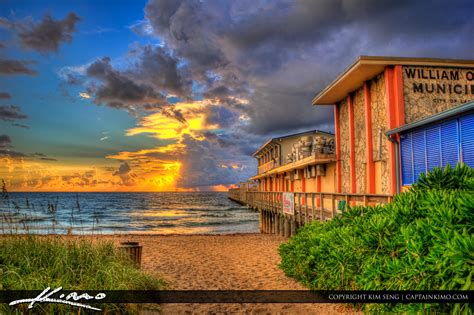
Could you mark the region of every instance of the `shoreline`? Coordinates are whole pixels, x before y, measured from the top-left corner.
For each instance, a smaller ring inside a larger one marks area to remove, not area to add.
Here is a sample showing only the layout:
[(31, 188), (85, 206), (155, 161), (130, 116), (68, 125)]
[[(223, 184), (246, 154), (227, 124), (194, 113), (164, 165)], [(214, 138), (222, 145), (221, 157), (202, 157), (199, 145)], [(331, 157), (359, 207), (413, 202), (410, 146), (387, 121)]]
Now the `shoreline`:
[[(136, 233), (131, 232), (117, 233), (106, 233), (76, 234), (68, 234), (50, 233), (46, 234), (34, 233), (27, 233), (19, 234), (21, 233), (14, 234), (0, 233), (0, 237), (11, 236), (51, 236), (84, 237), (90, 237), (101, 236), (105, 237), (110, 236), (120, 236), (124, 235), (137, 236), (145, 236), (143, 237), (152, 236), (236, 236), (259, 235), (265, 235), (257, 232), (250, 232), (246, 233), (244, 232), (222, 233), (206, 233), (186, 234), (172, 233), (168, 234), (152, 233), (144, 233), (141, 231)], [(280, 236), (274, 235), (273, 236), (278, 238)], [(288, 238), (282, 237), (280, 237), (286, 239)]]

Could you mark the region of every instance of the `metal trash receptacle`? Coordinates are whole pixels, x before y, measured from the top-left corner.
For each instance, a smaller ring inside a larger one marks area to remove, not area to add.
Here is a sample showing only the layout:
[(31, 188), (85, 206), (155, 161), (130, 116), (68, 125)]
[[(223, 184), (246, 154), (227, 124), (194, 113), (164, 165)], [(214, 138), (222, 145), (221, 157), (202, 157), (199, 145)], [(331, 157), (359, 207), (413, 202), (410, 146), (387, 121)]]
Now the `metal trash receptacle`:
[(119, 248), (125, 252), (135, 264), (138, 268), (139, 267), (141, 266), (142, 246), (137, 242), (129, 241), (125, 241), (127, 242), (121, 242)]

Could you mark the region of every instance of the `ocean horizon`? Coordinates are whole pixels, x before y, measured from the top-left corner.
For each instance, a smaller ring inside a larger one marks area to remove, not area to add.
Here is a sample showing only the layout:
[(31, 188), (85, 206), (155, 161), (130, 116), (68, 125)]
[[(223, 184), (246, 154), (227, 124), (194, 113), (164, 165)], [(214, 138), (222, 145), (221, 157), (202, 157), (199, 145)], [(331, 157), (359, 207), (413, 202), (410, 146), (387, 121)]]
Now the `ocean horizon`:
[(19, 233), (44, 234), (158, 234), (221, 234), (244, 233), (258, 233), (258, 213), (227, 198), (227, 193), (222, 192), (68, 192), (8, 192), (8, 199), (3, 199), (0, 203), (0, 210), (2, 214), (1, 234)]

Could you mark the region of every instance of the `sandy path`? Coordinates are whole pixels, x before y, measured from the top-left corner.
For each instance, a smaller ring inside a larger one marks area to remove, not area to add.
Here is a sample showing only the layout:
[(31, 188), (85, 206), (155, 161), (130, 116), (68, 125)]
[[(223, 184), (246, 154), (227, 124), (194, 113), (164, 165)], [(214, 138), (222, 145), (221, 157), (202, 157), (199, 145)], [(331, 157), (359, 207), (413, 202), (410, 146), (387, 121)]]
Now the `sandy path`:
[[(258, 290), (300, 290), (305, 289), (291, 278), (286, 277), (282, 271), (277, 266), (280, 260), (277, 249), (285, 239), (273, 235), (253, 234), (242, 234), (238, 235), (172, 235), (168, 236), (152, 235), (117, 235), (112, 237), (115, 242), (119, 242), (127, 240), (140, 242), (143, 247), (142, 265), (144, 270), (150, 273), (159, 275), (169, 283), (170, 289), (185, 290)], [(162, 304), (162, 313), (167, 314), (324, 314), (351, 313), (350, 309), (340, 305), (328, 304)]]

